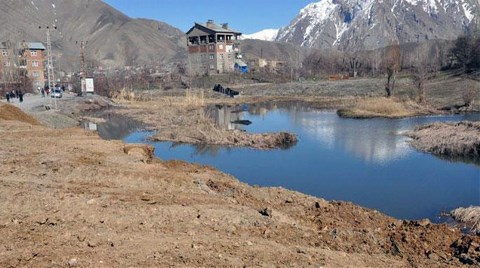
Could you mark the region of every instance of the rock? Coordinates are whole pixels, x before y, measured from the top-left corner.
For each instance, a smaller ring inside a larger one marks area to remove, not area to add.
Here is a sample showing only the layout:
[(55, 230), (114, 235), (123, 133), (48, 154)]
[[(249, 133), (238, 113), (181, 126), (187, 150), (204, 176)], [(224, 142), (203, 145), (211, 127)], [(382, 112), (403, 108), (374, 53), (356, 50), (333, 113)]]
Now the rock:
[(86, 202), (88, 206), (89, 205), (93, 205), (97, 203), (96, 199), (91, 199)]
[(423, 219), (418, 222), (419, 225), (424, 227), (430, 225), (431, 223), (429, 219)]
[(259, 213), (264, 216), (269, 217), (271, 217), (272, 213), (272, 210), (268, 208), (265, 208), (261, 210), (260, 209)]
[(246, 245), (251, 246), (253, 246), (253, 243), (249, 241), (246, 241)]
[(319, 202), (315, 202), (315, 208), (320, 209), (321, 207)]
[(306, 254), (306, 251), (304, 249), (298, 248), (296, 250), (297, 253), (302, 254)]
[(76, 267), (78, 264), (78, 262), (76, 258), (71, 258), (68, 262), (68, 266), (71, 267)]
[(463, 263), (463, 264), (472, 265), (475, 263), (473, 259), (472, 259), (466, 254), (461, 254), (459, 257), (459, 261)]

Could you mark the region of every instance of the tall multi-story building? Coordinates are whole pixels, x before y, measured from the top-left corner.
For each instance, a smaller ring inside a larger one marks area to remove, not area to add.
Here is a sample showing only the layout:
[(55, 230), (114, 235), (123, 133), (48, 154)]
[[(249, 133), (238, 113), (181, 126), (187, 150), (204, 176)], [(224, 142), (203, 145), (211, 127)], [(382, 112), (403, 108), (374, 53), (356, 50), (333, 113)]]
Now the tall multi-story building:
[(0, 86), (5, 89), (10, 88), (14, 89), (22, 86), (24, 78), (28, 77), (32, 84), (34, 90), (43, 87), (45, 83), (44, 72), (44, 61), (43, 52), (46, 48), (42, 43), (30, 42), (24, 42), (17, 44), (8, 41), (6, 42), (0, 42)]
[(240, 58), (239, 37), (241, 33), (229, 28), (227, 23), (220, 25), (215, 24), (213, 20), (210, 20), (206, 23), (196, 23), (187, 33), (188, 58), (190, 71), (196, 74), (209, 74), (229, 72), (233, 72), (235, 69), (235, 65), (241, 65), (239, 58)]

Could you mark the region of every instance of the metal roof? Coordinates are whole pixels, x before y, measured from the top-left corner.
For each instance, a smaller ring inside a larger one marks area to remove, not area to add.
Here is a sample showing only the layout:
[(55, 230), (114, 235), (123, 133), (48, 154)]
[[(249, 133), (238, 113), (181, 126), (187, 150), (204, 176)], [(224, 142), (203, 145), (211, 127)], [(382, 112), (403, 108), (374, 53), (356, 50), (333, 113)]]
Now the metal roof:
[(28, 49), (33, 50), (46, 50), (45, 46), (41, 43), (39, 42), (28, 42), (26, 43), (28, 48)]
[[(241, 35), (242, 34), (238, 31), (228, 28), (224, 28), (220, 25), (217, 24), (212, 21), (207, 22), (209, 23), (201, 23), (195, 22), (195, 26), (192, 27), (187, 33), (187, 34), (191, 32), (196, 26), (199, 26), (211, 31), (221, 33), (233, 33)], [(211, 25), (209, 26), (211, 27), (207, 27), (207, 24)]]

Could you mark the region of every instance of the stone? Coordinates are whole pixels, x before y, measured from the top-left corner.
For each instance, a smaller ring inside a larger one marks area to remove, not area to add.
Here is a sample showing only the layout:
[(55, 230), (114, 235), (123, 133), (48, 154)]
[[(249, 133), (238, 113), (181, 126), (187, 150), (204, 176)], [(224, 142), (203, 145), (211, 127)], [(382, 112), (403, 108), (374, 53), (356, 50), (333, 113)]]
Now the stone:
[(264, 216), (269, 217), (273, 216), (272, 215), (272, 210), (268, 208), (265, 208), (261, 210), (260, 209), (259, 213)]
[(76, 267), (78, 264), (78, 262), (76, 258), (71, 258), (68, 262), (68, 266), (71, 267)]

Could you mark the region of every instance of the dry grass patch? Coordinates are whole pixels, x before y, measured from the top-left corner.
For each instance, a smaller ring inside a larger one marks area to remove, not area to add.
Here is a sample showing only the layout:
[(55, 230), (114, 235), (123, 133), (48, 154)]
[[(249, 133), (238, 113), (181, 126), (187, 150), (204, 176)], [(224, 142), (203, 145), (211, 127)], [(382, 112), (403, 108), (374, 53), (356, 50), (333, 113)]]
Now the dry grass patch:
[(376, 98), (366, 98), (357, 100), (351, 108), (337, 110), (338, 115), (342, 117), (353, 118), (370, 118), (374, 117), (397, 118), (426, 114), (430, 113), (427, 108), (423, 107), (416, 103), (410, 100), (403, 101), (393, 98), (378, 97)]
[(460, 207), (452, 211), (451, 210), (451, 214), (454, 219), (460, 222), (470, 224), (472, 232), (476, 232), (479, 236), (480, 234), (480, 206), (471, 206), (467, 208)]

